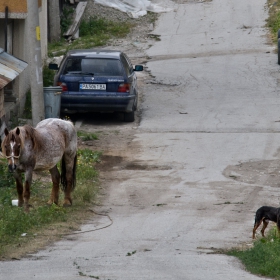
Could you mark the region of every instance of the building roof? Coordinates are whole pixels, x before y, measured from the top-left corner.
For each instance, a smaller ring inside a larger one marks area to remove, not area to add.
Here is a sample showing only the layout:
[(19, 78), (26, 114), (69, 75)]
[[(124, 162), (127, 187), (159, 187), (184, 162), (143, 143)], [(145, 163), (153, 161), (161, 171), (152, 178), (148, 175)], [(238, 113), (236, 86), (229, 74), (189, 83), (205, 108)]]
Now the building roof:
[(27, 63), (7, 53), (1, 48), (0, 49), (0, 89), (1, 89), (18, 76), (28, 65)]

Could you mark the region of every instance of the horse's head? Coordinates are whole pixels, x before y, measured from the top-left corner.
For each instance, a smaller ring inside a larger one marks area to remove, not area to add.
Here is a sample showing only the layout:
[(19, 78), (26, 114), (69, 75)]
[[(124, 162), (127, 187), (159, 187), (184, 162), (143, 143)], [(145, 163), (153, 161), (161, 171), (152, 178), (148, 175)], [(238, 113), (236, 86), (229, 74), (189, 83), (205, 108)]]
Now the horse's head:
[(13, 172), (14, 171), (15, 171), (19, 162), (19, 159), (21, 150), (22, 142), (20, 136), (20, 129), (18, 128), (9, 132), (7, 128), (5, 128), (4, 132), (6, 137), (5, 138), (2, 143), (2, 149), (3, 155), (7, 158), (8, 162), (9, 171)]

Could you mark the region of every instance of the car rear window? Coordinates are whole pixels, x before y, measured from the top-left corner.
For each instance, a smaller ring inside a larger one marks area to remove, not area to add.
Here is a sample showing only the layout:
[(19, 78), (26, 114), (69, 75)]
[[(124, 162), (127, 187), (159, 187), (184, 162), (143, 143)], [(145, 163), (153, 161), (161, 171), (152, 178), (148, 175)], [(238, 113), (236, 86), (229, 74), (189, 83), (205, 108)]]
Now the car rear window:
[(122, 76), (122, 66), (120, 61), (115, 59), (110, 59), (90, 58), (69, 58), (66, 62), (66, 64), (63, 73), (64, 75), (75, 74), (79, 74), (84, 75), (89, 74), (93, 74), (96, 76)]

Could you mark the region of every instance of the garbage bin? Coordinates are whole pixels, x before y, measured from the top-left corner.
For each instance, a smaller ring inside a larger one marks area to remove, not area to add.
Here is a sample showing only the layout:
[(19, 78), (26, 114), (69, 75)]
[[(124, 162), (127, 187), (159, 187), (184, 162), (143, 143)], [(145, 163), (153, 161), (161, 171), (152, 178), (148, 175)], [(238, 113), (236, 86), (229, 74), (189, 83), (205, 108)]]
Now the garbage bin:
[(45, 116), (45, 118), (59, 118), (60, 116), (61, 95), (62, 90), (63, 89), (59, 86), (55, 86), (51, 87), (45, 87), (43, 88), (44, 96)]

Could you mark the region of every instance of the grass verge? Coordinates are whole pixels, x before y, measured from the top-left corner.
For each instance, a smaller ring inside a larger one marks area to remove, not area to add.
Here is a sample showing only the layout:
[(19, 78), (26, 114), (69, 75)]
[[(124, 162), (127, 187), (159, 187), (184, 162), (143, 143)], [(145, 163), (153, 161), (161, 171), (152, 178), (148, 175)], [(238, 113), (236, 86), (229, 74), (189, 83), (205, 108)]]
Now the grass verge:
[(68, 50), (77, 49), (86, 49), (103, 46), (107, 44), (109, 40), (114, 39), (122, 38), (126, 36), (130, 32), (133, 25), (127, 22), (116, 22), (101, 18), (92, 17), (87, 20), (82, 20), (80, 25), (79, 32), (80, 38), (79, 38), (71, 42), (69, 42), (63, 38), (59, 41), (48, 45), (48, 56), (51, 57), (60, 55), (64, 55)]
[(236, 257), (240, 259), (245, 266), (248, 271), (254, 274), (269, 277), (276, 279), (280, 279), (280, 239), (277, 235), (276, 228), (273, 228), (268, 234), (267, 238), (262, 238), (255, 241), (253, 247), (247, 250), (242, 251), (238, 250), (232, 250), (228, 252), (228, 255)]
[(276, 43), (278, 38), (277, 37), (278, 30), (280, 29), (280, 0), (268, 0), (267, 3), (269, 12), (269, 16), (267, 20), (267, 27), (269, 28), (271, 37), (273, 42)]
[[(95, 167), (95, 163), (99, 161), (102, 152), (95, 152), (89, 149), (78, 150), (77, 185), (72, 194), (73, 198), (73, 206), (69, 208), (61, 207), (64, 195), (60, 192), (60, 199), (59, 206), (55, 205), (49, 206), (45, 205), (50, 195), (51, 187), (50, 176), (48, 172), (37, 174), (37, 179), (32, 182), (30, 203), (33, 204), (29, 214), (25, 213), (22, 208), (16, 207), (11, 204), (12, 199), (17, 199), (15, 184), (12, 174), (8, 173), (6, 160), (0, 160), (0, 258), (5, 259), (15, 256), (19, 257), (23, 254), (31, 251), (46, 244), (46, 241), (50, 241), (54, 234), (58, 238), (65, 233), (78, 228), (79, 224), (88, 216), (86, 212), (95, 200), (98, 190), (98, 173)], [(29, 246), (38, 242), (37, 246)]]

